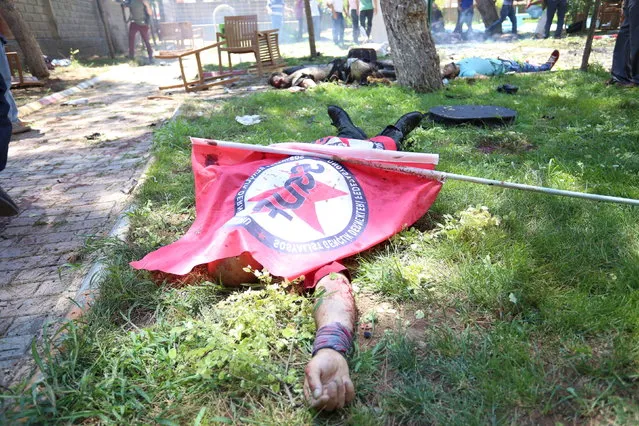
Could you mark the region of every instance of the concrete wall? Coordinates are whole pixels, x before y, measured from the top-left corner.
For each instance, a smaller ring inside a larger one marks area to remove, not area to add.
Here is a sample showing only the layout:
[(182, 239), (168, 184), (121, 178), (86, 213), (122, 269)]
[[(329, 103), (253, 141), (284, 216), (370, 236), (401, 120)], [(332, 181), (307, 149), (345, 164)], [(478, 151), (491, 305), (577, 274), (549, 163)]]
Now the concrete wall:
[[(216, 24), (223, 23), (223, 15), (243, 15), (256, 14), (258, 18), (258, 25), (260, 29), (271, 29), (270, 17), (267, 12), (267, 0), (183, 0), (179, 2), (175, 0), (160, 0), (162, 4), (163, 16), (159, 19), (164, 22), (190, 22), (195, 26), (201, 27), (204, 31), (204, 38), (208, 41), (215, 41)], [(285, 0), (286, 7), (290, 9), (285, 15), (285, 24), (280, 33), (280, 42), (286, 42), (287, 36), (296, 31), (297, 25), (296, 19), (291, 12), (294, 8), (295, 0)], [(330, 28), (330, 16), (326, 13), (322, 20), (322, 27)], [(229, 8), (223, 8), (224, 4), (234, 8), (234, 13), (229, 12)], [(217, 8), (218, 12), (214, 22), (214, 13)]]
[[(195, 0), (195, 2), (177, 3), (176, 0), (162, 0), (164, 5), (165, 13), (164, 22), (183, 22), (188, 21), (195, 25), (214, 24), (213, 20), (213, 16), (215, 9), (222, 5), (227, 5), (235, 9), (235, 15), (239, 15), (258, 14), (258, 20), (265, 25), (270, 19), (266, 11), (267, 0)], [(286, 4), (291, 3), (291, 8), (294, 0), (286, 0)]]
[[(109, 52), (103, 23), (100, 18), (95, 0), (15, 0), (16, 6), (36, 37), (44, 54), (52, 58), (68, 57), (71, 50), (79, 50), (78, 55), (85, 57), (95, 55), (107, 56)], [(124, 52), (126, 45), (126, 33), (120, 6), (111, 0), (103, 0), (102, 3), (116, 49)], [(9, 50), (19, 51), (16, 41), (10, 41)]]

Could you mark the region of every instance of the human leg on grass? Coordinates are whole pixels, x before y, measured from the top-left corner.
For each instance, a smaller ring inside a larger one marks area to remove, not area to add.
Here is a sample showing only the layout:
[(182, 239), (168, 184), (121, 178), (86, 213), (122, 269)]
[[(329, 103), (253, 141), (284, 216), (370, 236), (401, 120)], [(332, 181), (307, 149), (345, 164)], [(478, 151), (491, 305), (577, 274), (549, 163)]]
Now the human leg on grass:
[(505, 72), (527, 73), (534, 72), (539, 72), (548, 71), (552, 69), (559, 58), (559, 50), (554, 50), (551, 54), (547, 62), (541, 65), (537, 65), (526, 62), (521, 62), (512, 60), (508, 60), (504, 59), (501, 60), (505, 67)]

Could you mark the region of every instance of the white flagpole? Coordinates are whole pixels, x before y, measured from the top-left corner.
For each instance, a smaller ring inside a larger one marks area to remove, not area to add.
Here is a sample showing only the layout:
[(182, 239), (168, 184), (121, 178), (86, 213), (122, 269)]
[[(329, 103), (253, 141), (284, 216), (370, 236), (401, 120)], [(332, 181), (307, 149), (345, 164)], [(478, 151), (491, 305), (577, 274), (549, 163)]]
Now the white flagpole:
[(255, 145), (224, 141), (218, 141), (206, 140), (212, 145), (266, 153), (295, 156), (302, 155), (332, 160), (344, 163), (363, 165), (370, 167), (416, 175), (444, 182), (448, 179), (456, 180), (480, 184), (542, 193), (546, 194), (564, 196), (599, 201), (628, 204), (639, 206), (639, 200), (633, 199), (572, 191), (515, 183), (511, 182), (487, 179), (444, 172), (383, 163), (376, 163), (366, 160), (339, 156), (339, 155), (328, 154), (268, 146)]

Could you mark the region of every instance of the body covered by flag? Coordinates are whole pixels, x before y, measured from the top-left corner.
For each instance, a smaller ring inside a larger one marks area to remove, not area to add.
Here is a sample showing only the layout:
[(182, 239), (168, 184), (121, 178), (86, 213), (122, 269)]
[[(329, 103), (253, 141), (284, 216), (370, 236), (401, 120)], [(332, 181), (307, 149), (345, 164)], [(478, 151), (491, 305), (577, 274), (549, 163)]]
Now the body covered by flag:
[[(399, 172), (379, 169), (369, 166), (313, 157), (313, 153), (342, 158), (351, 158), (370, 162), (433, 169), (439, 158), (435, 155), (383, 150), (390, 138), (378, 137), (371, 141), (360, 141), (326, 137), (315, 144), (288, 143), (261, 147), (228, 143), (193, 138), (192, 164), (195, 176), (196, 206), (196, 219), (189, 231), (178, 241), (149, 254), (131, 265), (139, 269), (156, 270), (179, 275), (187, 274), (193, 267), (247, 252), (273, 275), (293, 279), (313, 272), (327, 264), (360, 252), (386, 239), (412, 224), (428, 210), (441, 188), (441, 182)], [(285, 148), (287, 153), (277, 152)]]

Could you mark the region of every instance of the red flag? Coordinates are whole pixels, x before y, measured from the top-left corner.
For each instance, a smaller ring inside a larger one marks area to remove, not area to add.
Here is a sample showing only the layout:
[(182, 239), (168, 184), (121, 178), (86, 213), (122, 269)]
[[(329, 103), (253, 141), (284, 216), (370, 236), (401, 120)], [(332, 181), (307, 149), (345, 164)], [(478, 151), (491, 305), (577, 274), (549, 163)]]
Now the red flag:
[[(435, 199), (441, 187), (440, 182), (404, 173), (314, 157), (314, 153), (434, 170), (438, 155), (387, 151), (390, 138), (379, 137), (368, 142), (327, 137), (319, 141), (323, 145), (292, 143), (253, 148), (249, 145), (229, 147), (225, 143), (193, 138), (192, 162), (195, 178), (196, 202), (196, 219), (189, 231), (179, 240), (147, 255), (142, 260), (130, 263), (137, 269), (157, 270), (178, 275), (188, 274), (193, 267), (247, 252), (273, 275), (291, 279), (310, 273), (333, 261), (345, 258), (369, 248), (411, 225), (426, 212)], [(291, 149), (301, 155), (290, 156)], [(286, 148), (288, 153), (278, 153)]]

